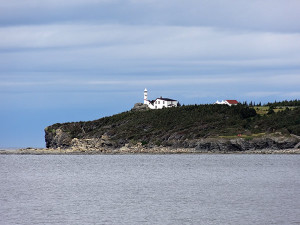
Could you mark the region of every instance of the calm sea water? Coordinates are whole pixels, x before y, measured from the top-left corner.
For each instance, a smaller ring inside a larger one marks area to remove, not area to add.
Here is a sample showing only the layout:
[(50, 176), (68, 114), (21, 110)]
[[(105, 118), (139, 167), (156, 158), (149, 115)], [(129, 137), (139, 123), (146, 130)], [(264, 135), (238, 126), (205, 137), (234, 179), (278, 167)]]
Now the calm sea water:
[(294, 155), (51, 155), (0, 155), (0, 224), (96, 224), (171, 224), (240, 224), (300, 224), (300, 156)]

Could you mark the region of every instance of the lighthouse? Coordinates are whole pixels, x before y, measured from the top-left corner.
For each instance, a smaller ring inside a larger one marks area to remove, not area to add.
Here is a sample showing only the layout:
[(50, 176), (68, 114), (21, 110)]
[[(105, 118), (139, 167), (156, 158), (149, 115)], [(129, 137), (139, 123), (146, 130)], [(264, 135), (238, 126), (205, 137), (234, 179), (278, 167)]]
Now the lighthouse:
[(147, 89), (145, 87), (144, 94), (144, 104), (147, 104), (148, 99), (147, 98), (147, 94), (148, 96), (147, 91)]

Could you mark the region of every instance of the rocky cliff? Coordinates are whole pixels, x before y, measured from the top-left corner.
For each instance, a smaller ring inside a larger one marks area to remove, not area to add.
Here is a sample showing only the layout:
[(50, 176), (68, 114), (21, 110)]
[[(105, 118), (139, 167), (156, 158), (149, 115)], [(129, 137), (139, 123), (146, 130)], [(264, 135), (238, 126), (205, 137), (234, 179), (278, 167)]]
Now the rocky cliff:
[(181, 141), (172, 140), (168, 144), (168, 146), (151, 146), (145, 145), (141, 142), (131, 143), (124, 143), (124, 145), (116, 145), (115, 141), (111, 140), (108, 135), (103, 135), (98, 138), (71, 138), (70, 134), (64, 132), (60, 129), (58, 129), (54, 132), (46, 132), (46, 138), (47, 148), (60, 148), (84, 151), (93, 151), (110, 152), (114, 149), (119, 149), (131, 152), (137, 151), (151, 152), (153, 151), (158, 152), (157, 147), (168, 147), (168, 149), (192, 149), (196, 152), (236, 152), (252, 150), (260, 150), (265, 149), (274, 150), (298, 148), (300, 147), (300, 138), (291, 136), (285, 136), (278, 134), (271, 134), (256, 138), (251, 139), (247, 138), (206, 138)]
[[(293, 110), (287, 110), (273, 114), (264, 116), (256, 115), (255, 111), (245, 106), (238, 106), (232, 107), (216, 105), (190, 106), (158, 110), (148, 110), (139, 105), (132, 110), (109, 117), (105, 117), (94, 121), (55, 124), (45, 128), (46, 148), (78, 149), (99, 151), (98, 150), (104, 151), (123, 148), (123, 147), (135, 149), (140, 146), (144, 149), (153, 149), (159, 147), (165, 147), (171, 149), (193, 149), (197, 151), (242, 151), (262, 149), (278, 149), (299, 148), (300, 137), (296, 136), (300, 134), (300, 107)], [(142, 107), (141, 111), (136, 109)]]

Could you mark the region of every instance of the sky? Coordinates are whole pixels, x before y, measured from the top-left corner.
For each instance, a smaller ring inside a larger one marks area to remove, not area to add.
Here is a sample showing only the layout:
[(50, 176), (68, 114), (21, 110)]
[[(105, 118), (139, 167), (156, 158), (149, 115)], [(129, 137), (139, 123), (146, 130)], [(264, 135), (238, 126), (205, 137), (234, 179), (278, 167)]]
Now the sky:
[(0, 148), (45, 147), (44, 136), (44, 128), (55, 123), (92, 120), (129, 110), (138, 102), (143, 102), (143, 90), (147, 87), (149, 100), (162, 96), (177, 99), (182, 104), (197, 104), (212, 103), (217, 100), (236, 99), (240, 101), (252, 101), (264, 103), (274, 101), (300, 99), (300, 0), (132, 0), (0, 0)]

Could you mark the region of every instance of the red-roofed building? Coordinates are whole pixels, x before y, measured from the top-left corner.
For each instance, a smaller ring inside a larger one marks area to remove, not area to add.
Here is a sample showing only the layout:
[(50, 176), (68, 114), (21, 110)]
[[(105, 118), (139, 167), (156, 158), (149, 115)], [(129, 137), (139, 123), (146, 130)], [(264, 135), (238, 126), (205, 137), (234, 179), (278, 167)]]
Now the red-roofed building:
[(239, 102), (236, 100), (225, 100), (225, 102), (229, 105), (237, 105)]
[(220, 103), (218, 100), (214, 103), (217, 104), (226, 104), (230, 106), (233, 105), (237, 105), (239, 102), (236, 100), (224, 100), (226, 101), (222, 100)]

